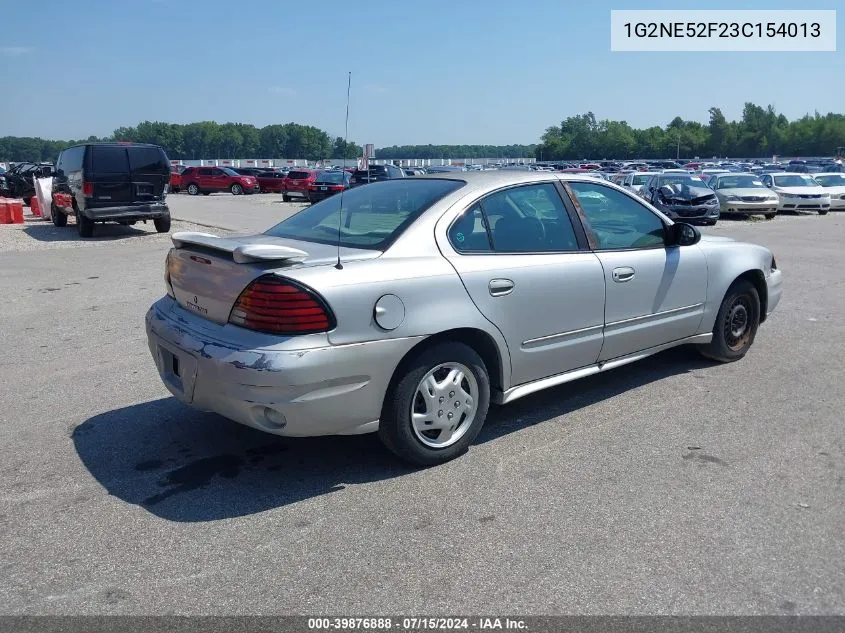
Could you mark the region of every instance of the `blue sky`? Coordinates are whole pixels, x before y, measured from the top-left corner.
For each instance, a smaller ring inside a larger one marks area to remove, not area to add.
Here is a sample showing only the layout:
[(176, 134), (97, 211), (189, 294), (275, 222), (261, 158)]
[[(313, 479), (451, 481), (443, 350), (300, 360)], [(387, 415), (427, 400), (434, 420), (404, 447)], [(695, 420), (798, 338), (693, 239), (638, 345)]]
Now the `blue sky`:
[[(150, 120), (184, 123), (202, 120), (245, 122), (260, 126), (291, 121), (318, 126), (333, 135), (343, 135), (347, 71), (353, 71), (349, 139), (373, 144), (533, 143), (548, 127), (571, 115), (593, 110), (597, 117), (624, 120), (635, 126), (664, 125), (675, 116), (706, 122), (709, 106), (718, 106), (729, 119), (739, 118), (744, 101), (773, 105), (791, 119), (812, 111), (845, 111), (844, 58), (841, 45), (836, 53), (610, 53), (610, 9), (837, 9), (837, 0), (818, 3), (760, 0), (739, 3), (719, 0), (691, 1), (452, 0), (386, 1), (256, 2), (164, 0), (42, 0), (36, 3), (3, 0), (0, 37), (0, 134), (63, 139), (109, 134), (117, 127)], [(666, 83), (667, 66), (678, 84)]]

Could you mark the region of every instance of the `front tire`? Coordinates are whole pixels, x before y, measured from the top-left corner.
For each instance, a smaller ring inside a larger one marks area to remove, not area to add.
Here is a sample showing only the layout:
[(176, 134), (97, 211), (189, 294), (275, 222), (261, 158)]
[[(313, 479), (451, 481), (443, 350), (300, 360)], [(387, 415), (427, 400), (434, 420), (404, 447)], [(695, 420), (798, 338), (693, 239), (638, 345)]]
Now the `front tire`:
[(233, 195), (242, 195), (244, 191), (242, 186), (239, 183), (235, 183), (231, 185), (230, 190)]
[(820, 216), (827, 215), (829, 210), (819, 210), (819, 212), (818, 212)]
[(283, 194), (283, 202), (289, 202), (291, 201), (291, 197), (289, 195), (285, 194)]
[(59, 209), (55, 204), (51, 203), (51, 219), (55, 227), (65, 227), (67, 224), (67, 215)]
[(170, 216), (166, 216), (168, 217), (157, 218), (153, 220), (155, 228), (158, 233), (166, 233), (170, 231), (171, 227), (171, 220)]
[(721, 362), (732, 362), (743, 358), (753, 343), (760, 321), (760, 302), (759, 295), (754, 285), (745, 280), (737, 280), (728, 290), (720, 307), (713, 330), (713, 338), (710, 344), (699, 346), (700, 353), (706, 357)]
[(451, 342), (439, 344), (423, 352), (402, 367), (390, 387), (384, 402), (378, 430), (380, 438), (387, 448), (403, 460), (421, 466), (432, 466), (444, 463), (464, 453), (477, 436), (485, 421), (490, 401), (490, 383), (487, 370), (480, 356), (471, 348), (461, 343)]
[(197, 185), (193, 183), (192, 183), (187, 186), (187, 191), (189, 195), (195, 196), (199, 194), (199, 189)]
[(94, 222), (84, 216), (77, 210), (75, 214), (78, 232), (81, 237), (88, 238), (93, 237), (94, 227)]
[(765, 213), (764, 216), (766, 220), (771, 220), (775, 218), (776, 214), (777, 213)]

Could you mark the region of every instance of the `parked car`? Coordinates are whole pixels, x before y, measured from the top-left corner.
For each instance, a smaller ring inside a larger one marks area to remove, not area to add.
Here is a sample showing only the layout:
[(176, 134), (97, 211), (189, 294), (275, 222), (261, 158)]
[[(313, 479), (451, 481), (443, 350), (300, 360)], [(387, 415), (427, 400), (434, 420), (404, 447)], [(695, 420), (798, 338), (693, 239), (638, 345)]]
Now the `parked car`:
[(30, 199), (35, 195), (35, 190), (33, 178), (39, 178), (52, 176), (54, 172), (54, 167), (52, 163), (21, 162), (11, 165), (0, 180), (0, 196), (24, 199), (24, 204), (28, 204)]
[(622, 186), (636, 193), (639, 193), (643, 185), (646, 184), (651, 177), (657, 173), (655, 172), (638, 172), (640, 171), (627, 174), (622, 184)]
[(282, 193), (284, 190), (284, 181), (286, 174), (280, 171), (271, 169), (259, 169), (253, 174), (257, 181), (260, 193)]
[(640, 191), (640, 195), (646, 200), (671, 218), (686, 221), (715, 225), (720, 215), (720, 205), (715, 193), (700, 178), (688, 174), (669, 173), (653, 175)]
[(403, 459), (426, 466), (445, 462), (465, 452), (483, 426), (490, 402), (505, 404), (543, 389), (614, 368), (674, 346), (695, 343), (705, 356), (725, 362), (741, 359), (753, 344), (759, 326), (781, 301), (782, 276), (768, 248), (703, 235), (692, 225), (675, 222), (625, 189), (586, 176), (500, 170), (394, 179), (348, 190), (341, 204), (337, 195), (305, 209), (258, 235), (223, 239), (204, 233), (176, 233), (166, 261), (166, 294), (145, 314), (149, 348), (165, 387), (182, 402), (276, 435), (305, 436), (377, 432), (386, 446)]
[(845, 174), (838, 172), (826, 172), (820, 173), (812, 174), (813, 179), (830, 194), (831, 202), (830, 210), (845, 210)]
[(318, 173), (313, 183), (309, 186), (308, 199), (312, 204), (350, 188), (351, 178), (351, 174), (341, 170), (325, 170)]
[(189, 167), (182, 174), (182, 185), (189, 195), (208, 195), (212, 193), (228, 191), (235, 195), (251, 194), (259, 192), (258, 180), (253, 176), (242, 175), (227, 167)]
[(709, 183), (719, 200), (721, 213), (744, 214), (762, 214), (767, 219), (773, 219), (777, 212), (779, 197), (766, 188), (758, 175), (729, 173), (713, 175)]
[(171, 168), (169, 182), (169, 188), (170, 192), (177, 193), (182, 190), (182, 173), (185, 171), (186, 167), (178, 165), (172, 165)]
[(171, 224), (170, 211), (165, 199), (171, 172), (170, 163), (163, 149), (155, 145), (128, 143), (89, 143), (72, 146), (59, 153), (52, 185), (51, 218), (56, 227), (66, 226), (69, 214), (75, 216), (78, 233), (82, 237), (92, 237), (95, 223), (112, 222), (128, 225), (152, 220), (158, 233), (169, 232)]
[[(357, 169), (352, 173), (351, 186), (354, 187), (364, 184), (392, 179), (405, 178), (406, 176), (403, 170), (393, 165), (372, 165), (367, 169), (362, 170)], [(428, 173), (433, 173), (429, 169)]]
[(301, 169), (290, 170), (283, 180), (283, 201), (290, 202), (295, 197), (307, 200), (310, 186), (314, 183), (318, 172), (317, 170)]
[(806, 174), (789, 172), (764, 174), (760, 177), (763, 184), (779, 196), (778, 211), (815, 210), (821, 215), (826, 215), (830, 209), (831, 203), (831, 195), (810, 176)]

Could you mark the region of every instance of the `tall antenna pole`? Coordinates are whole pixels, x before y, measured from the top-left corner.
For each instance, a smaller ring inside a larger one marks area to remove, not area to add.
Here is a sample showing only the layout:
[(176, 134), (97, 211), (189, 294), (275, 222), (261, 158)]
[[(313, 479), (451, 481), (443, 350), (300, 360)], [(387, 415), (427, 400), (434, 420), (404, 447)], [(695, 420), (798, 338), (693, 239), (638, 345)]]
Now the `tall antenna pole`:
[(348, 145), (348, 131), (349, 111), (351, 88), (351, 70), (348, 75), (347, 98), (345, 124), (345, 131), (343, 149), (343, 162), (344, 168), (342, 176), (342, 188), (340, 194), (340, 200), (338, 214), (337, 249), (337, 261), (335, 268), (339, 270), (343, 269), (341, 261), (342, 218), (343, 202), (343, 198), (346, 185), (345, 181), (346, 177), (345, 164)]

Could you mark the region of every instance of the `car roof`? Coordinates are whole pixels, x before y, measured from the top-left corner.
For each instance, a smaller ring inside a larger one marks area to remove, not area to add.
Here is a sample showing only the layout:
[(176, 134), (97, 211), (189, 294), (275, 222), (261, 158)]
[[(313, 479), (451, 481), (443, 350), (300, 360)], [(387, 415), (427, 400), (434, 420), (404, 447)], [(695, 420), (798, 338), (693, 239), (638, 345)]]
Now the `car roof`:
[(839, 172), (815, 172), (813, 173), (808, 175), (815, 176), (819, 176), (836, 175), (845, 177), (845, 173)]

